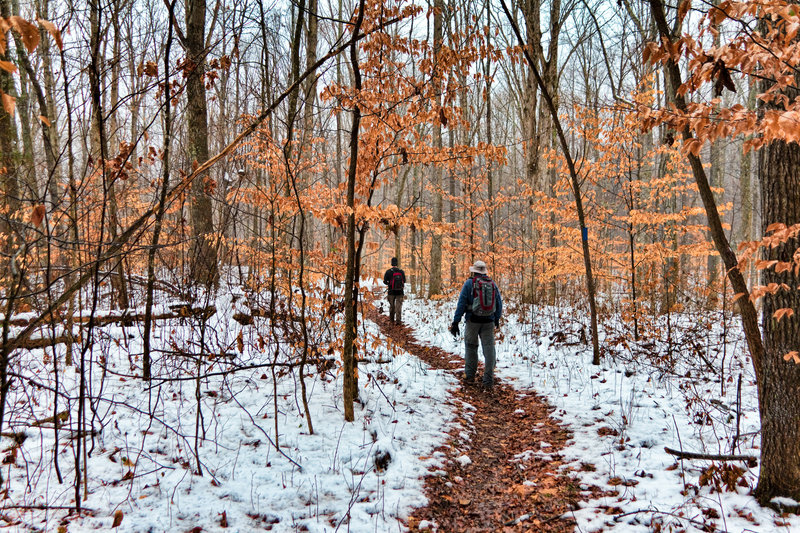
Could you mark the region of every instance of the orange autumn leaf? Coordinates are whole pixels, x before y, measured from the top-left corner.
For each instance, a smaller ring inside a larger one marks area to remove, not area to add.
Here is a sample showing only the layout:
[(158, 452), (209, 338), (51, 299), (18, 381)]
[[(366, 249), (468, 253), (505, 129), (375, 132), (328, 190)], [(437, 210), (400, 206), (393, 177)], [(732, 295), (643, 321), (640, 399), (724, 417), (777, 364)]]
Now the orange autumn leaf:
[(6, 49), (6, 43), (5, 36), (11, 28), (9, 23), (4, 18), (0, 17), (0, 55), (5, 55)]
[(8, 20), (11, 26), (21, 37), (22, 41), (29, 53), (32, 53), (38, 45), (40, 41), (40, 35), (38, 30), (35, 25), (18, 16), (11, 16)]
[(0, 61), (0, 69), (2, 69), (12, 74), (17, 72), (18, 68), (13, 63), (6, 61)]
[(795, 364), (800, 364), (800, 354), (796, 351), (791, 351), (784, 355), (784, 361), (788, 361), (792, 360)]
[(51, 22), (45, 19), (37, 18), (38, 24), (46, 30), (53, 38), (56, 44), (60, 50), (63, 50), (63, 42), (60, 30)]
[(2, 100), (2, 105), (4, 110), (10, 115), (14, 116), (16, 102), (16, 98), (4, 93), (0, 93), (0, 100)]
[(44, 219), (46, 213), (45, 204), (39, 204), (34, 207), (31, 213), (30, 218), (30, 223), (36, 227), (40, 227)]

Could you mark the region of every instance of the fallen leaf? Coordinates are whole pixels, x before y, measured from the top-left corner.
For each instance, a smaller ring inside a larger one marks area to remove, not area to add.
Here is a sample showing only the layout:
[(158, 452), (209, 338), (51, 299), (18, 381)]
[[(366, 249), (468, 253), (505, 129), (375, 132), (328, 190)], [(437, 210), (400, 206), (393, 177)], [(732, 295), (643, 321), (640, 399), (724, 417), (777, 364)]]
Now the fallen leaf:
[(114, 513), (114, 520), (111, 528), (115, 528), (120, 526), (122, 522), (123, 518), (123, 511), (121, 510), (116, 510)]

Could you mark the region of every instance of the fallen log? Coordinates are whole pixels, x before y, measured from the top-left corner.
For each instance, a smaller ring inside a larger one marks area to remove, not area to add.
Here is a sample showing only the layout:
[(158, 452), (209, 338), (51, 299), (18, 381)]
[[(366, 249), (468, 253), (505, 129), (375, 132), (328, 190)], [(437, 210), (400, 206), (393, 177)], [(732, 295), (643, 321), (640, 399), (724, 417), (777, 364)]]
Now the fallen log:
[(29, 339), (22, 344), (20, 348), (31, 350), (36, 349), (47, 348), (55, 346), (59, 344), (70, 344), (80, 342), (80, 337), (78, 336), (62, 335), (64, 336), (33, 338)]
[(70, 412), (67, 410), (61, 412), (54, 416), (52, 416), (39, 420), (34, 421), (29, 425), (32, 427), (40, 427), (46, 424), (54, 423), (55, 424), (66, 422), (69, 418)]
[(737, 455), (715, 454), (700, 453), (675, 450), (665, 446), (665, 452), (682, 459), (696, 459), (722, 461), (743, 461), (754, 466), (757, 464), (758, 460), (757, 456), (747, 455)]
[[(234, 313), (232, 318), (243, 325), (252, 325), (254, 321), (254, 318), (272, 318), (273, 315), (269, 309), (257, 308), (249, 308), (250, 313), (240, 312)], [(290, 317), (287, 313), (276, 312), (274, 316), (278, 319), (284, 321), (302, 322), (302, 318), (298, 316), (294, 316)]]
[[(216, 313), (216, 307), (212, 305), (201, 307), (191, 306), (187, 304), (170, 305), (170, 311), (152, 315), (152, 320), (159, 320), (181, 318), (193, 318), (206, 319), (212, 316)], [(145, 319), (145, 312), (132, 312), (129, 310), (123, 310), (99, 314), (94, 314), (94, 325), (101, 326), (116, 323), (129, 323), (140, 322)], [(20, 326), (26, 326), (30, 323), (30, 319), (19, 317), (12, 317), (9, 321), (9, 325)], [(84, 323), (89, 323), (91, 317), (88, 315), (77, 315), (72, 317), (72, 324)], [(59, 324), (68, 322), (66, 317), (56, 317)], [(53, 324), (46, 321), (45, 324)]]

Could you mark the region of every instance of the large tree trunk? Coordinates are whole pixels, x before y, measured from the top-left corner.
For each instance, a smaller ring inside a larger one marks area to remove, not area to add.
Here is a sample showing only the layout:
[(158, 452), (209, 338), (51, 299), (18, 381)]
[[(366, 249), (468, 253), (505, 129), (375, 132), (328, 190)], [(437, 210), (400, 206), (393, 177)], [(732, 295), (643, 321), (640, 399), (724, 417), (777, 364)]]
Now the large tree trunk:
[[(355, 373), (355, 347), (357, 319), (357, 308), (353, 304), (357, 296), (358, 284), (355, 276), (358, 269), (356, 264), (357, 256), (355, 245), (355, 188), (357, 176), (358, 150), (358, 142), (361, 114), (360, 107), (356, 104), (353, 111), (350, 140), (350, 160), (347, 179), (347, 205), (351, 210), (348, 218), (346, 239), (347, 245), (346, 274), (344, 295), (345, 313), (343, 357), (343, 391), (344, 417), (346, 421), (354, 421), (354, 401), (357, 396)], [(355, 94), (359, 95), (361, 88), (361, 77), (358, 59), (358, 43), (354, 40), (350, 47), (350, 57), (353, 74)], [(354, 36), (359, 34), (364, 17), (364, 0), (361, 0), (357, 17), (352, 32)]]
[[(20, 85), (20, 92), (17, 102), (16, 111), (19, 115), (20, 131), (23, 149), (22, 157), (20, 163), (18, 184), (23, 188), (20, 199), (33, 202), (40, 201), (35, 167), (33, 137), (31, 126), (32, 122), (33, 104), (28, 88), (29, 83), (28, 74), (25, 68), (19, 68)], [(12, 0), (12, 14), (19, 16), (20, 12), (19, 0)], [(20, 41), (17, 40), (17, 54), (26, 53)], [(43, 39), (48, 38), (44, 35)]]
[[(0, 202), (3, 212), (0, 216), (0, 246), (8, 258), (13, 248), (13, 241), (10, 221), (12, 216), (18, 209), (18, 185), (16, 168), (17, 154), (17, 142), (16, 125), (12, 116), (0, 105), (0, 190), (3, 194)], [(0, 346), (0, 431), (2, 431), (5, 414), (6, 399), (9, 388), (8, 372), (9, 358), (11, 351), (8, 347), (9, 326), (8, 321), (12, 311), (12, 294), (7, 294), (3, 312), (6, 318), (3, 322), (2, 333), (2, 346)], [(12, 75), (3, 69), (0, 69), (0, 90), (4, 95), (14, 95), (14, 85)], [(9, 0), (0, 0), (0, 16), (7, 17), (11, 15)], [(5, 54), (0, 54), (0, 61), (10, 61), (8, 47)], [(8, 268), (7, 263), (3, 263), (3, 267)], [(0, 482), (2, 482), (2, 474), (0, 474)]]
[[(800, 364), (785, 361), (783, 355), (791, 351), (797, 351), (800, 346), (800, 293), (798, 289), (799, 277), (791, 270), (779, 274), (773, 269), (764, 269), (762, 275), (763, 284), (775, 283), (788, 285), (791, 289), (764, 296), (762, 320), (764, 355), (762, 362), (760, 397), (761, 431), (761, 466), (756, 495), (762, 504), (767, 504), (773, 497), (780, 496), (800, 500), (800, 402), (797, 395), (800, 390)], [(777, 141), (766, 146), (760, 151), (758, 172), (761, 186), (762, 216), (762, 228), (764, 233), (772, 223), (795, 224), (800, 223), (800, 144)], [(792, 262), (793, 255), (800, 245), (800, 239), (795, 238), (776, 248), (765, 248), (765, 259)], [(792, 308), (795, 316), (776, 320), (772, 314), (779, 308)]]
[[(3, 193), (2, 204), (4, 210), (0, 220), (0, 235), (4, 238), (3, 249), (7, 251), (11, 249), (10, 219), (19, 206), (19, 195), (17, 169), (18, 154), (17, 143), (17, 130), (14, 118), (0, 104), (0, 187)], [(0, 69), (0, 91), (9, 96), (16, 94), (12, 75), (4, 69)], [(0, 16), (8, 18), (11, 14), (10, 2), (6, 0), (0, 0)], [(10, 62), (10, 47), (6, 47), (6, 54), (0, 55), (0, 60)]]
[[(186, 82), (187, 99), (188, 159), (192, 167), (201, 165), (208, 160), (208, 136), (207, 105), (204, 82), (206, 60), (205, 37), (206, 0), (185, 0), (186, 22), (186, 47), (187, 55), (191, 63)], [(213, 214), (208, 175), (201, 175), (194, 179), (191, 186), (191, 219), (192, 229), (191, 278), (204, 285), (212, 286), (217, 284), (219, 276), (217, 260), (217, 248), (214, 236)]]
[[(433, 56), (434, 66), (432, 75), (433, 81), (436, 85), (434, 105), (441, 115), (441, 81), (442, 71), (440, 63), (440, 53), (442, 44), (444, 0), (434, 0), (434, 31), (433, 38), (434, 42)], [(431, 265), (428, 289), (429, 296), (440, 294), (442, 290), (442, 234), (434, 229), (431, 245)], [(442, 165), (436, 163), (433, 170), (435, 193), (434, 191), (433, 223), (441, 223), (443, 212), (442, 183)], [(433, 139), (434, 149), (441, 154), (442, 144), (442, 121), (438, 117), (433, 128)]]
[[(111, 158), (108, 142), (105, 114), (100, 96), (92, 99), (91, 140), (93, 159), (100, 165), (105, 165), (107, 159)], [(117, 238), (120, 225), (118, 212), (117, 189), (116, 185), (119, 175), (115, 173), (103, 171), (104, 187), (107, 192), (108, 214), (108, 226), (109, 234), (112, 241)], [(116, 297), (113, 304), (119, 308), (124, 309), (129, 307), (128, 291), (121, 258), (112, 266), (117, 276), (113, 276), (111, 281)], [(56, 147), (54, 143), (53, 130), (51, 126), (50, 131), (50, 143), (53, 151), (52, 160), (48, 165), (52, 165), (51, 196), (55, 202), (60, 193), (58, 189), (59, 175), (55, 152)], [(92, 25), (92, 36), (96, 35), (99, 40), (104, 33), (103, 28), (96, 26), (100, 24), (99, 16), (93, 16), (90, 21)], [(97, 79), (93, 78), (90, 81), (98, 86), (94, 89), (101, 95), (104, 91), (105, 87), (103, 71), (101, 67)], [(50, 126), (56, 122), (54, 115)], [(49, 53), (46, 63), (49, 67)], [(102, 58), (98, 58), (98, 63), (102, 62)], [(50, 97), (46, 107), (49, 107)], [(112, 78), (112, 85), (116, 82)], [(112, 133), (114, 128), (112, 120)], [(114, 104), (112, 95), (112, 107)]]
[[(492, 85), (491, 60), (491, 54), (488, 52), (491, 48), (491, 18), (490, 3), (486, 2), (486, 8), (485, 35), (487, 52), (484, 65), (486, 110), (485, 125), (486, 144), (491, 146), (493, 142), (492, 131), (492, 98), (491, 89)], [(494, 259), (495, 246), (494, 223), (494, 201), (493, 197), (494, 187), (493, 165), (487, 157), (486, 165), (487, 181), (487, 214), (488, 234), (489, 254), (493, 267)]]
[[(525, 85), (525, 92), (522, 105), (522, 125), (525, 142), (525, 158), (526, 182), (532, 190), (538, 190), (540, 170), (539, 166), (540, 156), (540, 135), (536, 113), (538, 106), (538, 87), (532, 69), (528, 68)], [(522, 4), (522, 13), (525, 21), (526, 31), (526, 45), (532, 49), (536, 49), (537, 43), (540, 47), (541, 33), (539, 18), (540, 4), (539, 0), (525, 0)], [(537, 302), (537, 280), (535, 267), (536, 257), (534, 256), (531, 262), (530, 280), (529, 286), (525, 288), (525, 294), (529, 297), (531, 302)], [(531, 210), (530, 219), (531, 226), (536, 217), (536, 213)], [(535, 243), (539, 237), (535, 229), (531, 238)], [(533, 207), (533, 196), (531, 196), (529, 207)]]
[[(759, 395), (759, 403), (762, 422), (762, 439), (772, 451), (775, 443), (782, 436), (769, 433), (784, 430), (779, 425), (787, 421), (787, 417), (780, 417), (781, 423), (767, 420), (773, 416), (764, 406), (764, 396), (776, 395), (772, 399), (785, 395), (787, 390), (792, 390), (790, 405), (775, 405), (772, 400), (767, 402), (772, 409), (794, 410), (794, 418), (788, 419), (794, 428), (785, 432), (796, 437), (800, 426), (796, 403), (796, 393), (800, 377), (796, 376), (791, 388), (783, 389), (784, 382), (780, 381), (781, 373), (771, 369), (782, 361), (765, 364), (764, 360), (774, 356), (766, 356), (755, 308), (749, 297), (750, 291), (738, 266), (739, 261), (729, 242), (725, 233), (709, 182), (700, 158), (690, 153), (687, 156), (706, 212), (709, 229), (728, 275), (733, 291), (743, 295), (737, 301), (741, 315), (742, 324), (755, 371)], [(762, 445), (762, 461), (766, 459), (768, 464), (762, 464), (761, 476), (771, 476), (763, 485), (759, 482), (758, 494), (762, 502), (768, 501), (770, 493), (777, 495), (780, 472), (775, 471), (777, 463), (783, 462), (782, 466), (789, 468), (792, 464), (795, 476), (794, 495), (798, 495), (800, 476), (800, 452), (790, 456), (771, 457), (766, 451), (766, 447)], [(674, 90), (682, 84), (679, 66), (672, 59), (665, 63), (665, 73), (668, 77), (672, 100), (681, 112), (687, 112), (687, 104), (683, 96)], [(668, 44), (673, 44), (673, 35), (668, 26), (662, 0), (650, 0), (651, 10), (661, 38)], [(767, 147), (762, 157), (765, 162), (762, 168), (770, 168), (769, 161), (773, 161), (768, 150), (781, 150), (779, 145), (775, 147)], [(680, 133), (685, 143), (695, 139), (687, 124)], [(771, 379), (765, 379), (764, 370), (769, 365)], [(778, 181), (789, 176), (775, 172)], [(770, 196), (770, 201), (781, 202), (780, 197)], [(788, 211), (771, 208), (770, 212), (783, 213)], [(800, 450), (800, 439), (796, 439), (795, 450)], [(773, 338), (772, 349), (776, 349)], [(800, 204), (793, 204), (795, 210)], [(796, 164), (799, 159), (794, 155)], [(791, 168), (797, 169), (799, 165)]]
[[(592, 336), (593, 358), (592, 362), (596, 365), (600, 365), (600, 359), (595, 281), (592, 268), (591, 255), (588, 238), (588, 229), (584, 210), (579, 177), (564, 130), (559, 119), (557, 108), (557, 101), (551, 93), (547, 82), (540, 73), (536, 63), (527, 47), (523, 52), (529, 67), (533, 73), (552, 122), (569, 174), (570, 180), (581, 237), (584, 263), (586, 288), (590, 311), (590, 324)], [(501, 0), (502, 7), (520, 45), (524, 42), (518, 27), (505, 2)], [(557, 35), (558, 23), (551, 23), (552, 32)], [(550, 49), (550, 59), (557, 59), (557, 51)], [(552, 13), (560, 12), (560, 4), (556, 1)], [(554, 82), (554, 78), (550, 78), (550, 82)], [(552, 44), (557, 47), (557, 42)], [(555, 69), (550, 73), (553, 75)]]

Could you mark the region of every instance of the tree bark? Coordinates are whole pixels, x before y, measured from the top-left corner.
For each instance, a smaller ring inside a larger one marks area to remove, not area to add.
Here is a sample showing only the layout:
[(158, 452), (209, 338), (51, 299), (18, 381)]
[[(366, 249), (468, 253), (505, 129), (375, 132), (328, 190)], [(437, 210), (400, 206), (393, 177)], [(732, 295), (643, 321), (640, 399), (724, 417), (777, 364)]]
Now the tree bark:
[[(185, 0), (186, 22), (186, 50), (189, 62), (186, 84), (187, 101), (188, 159), (193, 170), (204, 163), (209, 159), (207, 105), (204, 81), (207, 51), (205, 45), (206, 0)], [(209, 174), (203, 174), (193, 181), (191, 187), (191, 221), (192, 227), (191, 278), (208, 287), (217, 285), (219, 277), (216, 238), (215, 240), (211, 194), (212, 186)]]
[[(156, 278), (155, 265), (157, 248), (159, 244), (163, 221), (167, 193), (169, 189), (170, 159), (172, 116), (172, 98), (169, 91), (165, 91), (164, 98), (164, 111), (163, 126), (164, 134), (162, 164), (162, 180), (158, 206), (155, 218), (151, 246), (148, 251), (145, 314), (143, 338), (142, 379), (149, 382), (151, 376), (151, 332), (153, 315), (152, 311), (154, 303), (154, 290)], [(164, 50), (164, 87), (170, 87), (170, 58), (174, 26), (174, 11), (176, 0), (171, 0), (167, 7), (169, 9), (168, 32)]]
[[(8, 238), (2, 245), (5, 251), (9, 252), (13, 247), (10, 221), (19, 207), (19, 193), (17, 169), (17, 162), (19, 158), (17, 130), (14, 118), (0, 104), (0, 187), (3, 193), (2, 204), (4, 212), (0, 220), (0, 233)], [(11, 96), (15, 94), (14, 80), (11, 74), (3, 69), (0, 69), (0, 91), (5, 94)], [(9, 0), (0, 0), (0, 16), (7, 18), (12, 14)], [(7, 47), (5, 54), (0, 55), (0, 60), (10, 62), (10, 47)], [(6, 43), (10, 42), (5, 35)]]
[[(785, 283), (791, 288), (766, 295), (763, 300), (762, 325), (764, 348), (759, 393), (761, 421), (761, 467), (755, 495), (764, 506), (773, 498), (779, 496), (800, 500), (800, 404), (797, 397), (800, 386), (800, 365), (784, 360), (783, 355), (798, 348), (800, 344), (800, 293), (798, 289), (800, 278), (791, 270), (779, 274), (773, 269), (764, 269), (762, 273), (762, 284)], [(772, 223), (782, 223), (788, 226), (800, 223), (800, 144), (776, 141), (767, 145), (759, 151), (758, 172), (761, 187), (762, 225), (763, 233)], [(792, 262), (794, 253), (800, 246), (800, 238), (794, 238), (776, 248), (764, 248), (764, 259)], [(780, 308), (792, 308), (794, 316), (776, 320), (772, 314)]]
[[(770, 433), (784, 431), (779, 426), (787, 421), (787, 417), (779, 417), (781, 423), (770, 420), (773, 415), (765, 404), (771, 409), (781, 408), (773, 403), (774, 395), (779, 396), (786, 393), (781, 378), (787, 377), (777, 368), (783, 361), (764, 363), (767, 358), (758, 323), (757, 311), (749, 298), (750, 291), (738, 266), (738, 259), (728, 242), (706, 174), (700, 158), (690, 153), (688, 159), (706, 212), (709, 229), (726, 270), (734, 292), (741, 295), (737, 300), (746, 339), (754, 367), (759, 395), (759, 406), (762, 423), (762, 467), (760, 476), (768, 476), (763, 485), (760, 479), (757, 494), (761, 502), (770, 500), (769, 494), (780, 491), (779, 474), (774, 467), (783, 460), (786, 467), (793, 465), (796, 478), (794, 496), (800, 488), (800, 453), (790, 456), (772, 457), (766, 467), (763, 462), (768, 457), (767, 446), (772, 450), (781, 437)], [(672, 60), (668, 60), (665, 66), (665, 73), (669, 78), (668, 88), (677, 109), (686, 113), (687, 107), (684, 97), (676, 92), (681, 83), (679, 66)], [(662, 0), (649, 0), (653, 16), (661, 38), (668, 45), (674, 41), (666, 19)], [(796, 411), (800, 405), (796, 405), (797, 380), (793, 385), (794, 396), (789, 405), (784, 406), (787, 411)], [(800, 415), (791, 420), (795, 427), (786, 433), (796, 436), (800, 428)], [(681, 132), (685, 143), (694, 138), (687, 124)], [(764, 170), (769, 168), (770, 155), (766, 153), (761, 155), (765, 162), (760, 168)], [(766, 379), (764, 368), (768, 363), (770, 379)], [(796, 439), (794, 446), (800, 451), (800, 439)], [(771, 149), (782, 151), (779, 144), (773, 148), (767, 147), (767, 152)], [(776, 181), (787, 178), (776, 173)], [(771, 348), (777, 349), (773, 338)], [(773, 396), (766, 402), (764, 396)]]
[[(120, 226), (118, 212), (118, 205), (116, 191), (117, 173), (109, 173), (103, 168), (110, 156), (105, 116), (101, 96), (104, 92), (104, 70), (102, 66), (103, 58), (98, 57), (97, 61), (98, 65), (97, 72), (90, 76), (90, 83), (97, 86), (92, 89), (97, 91), (98, 95), (92, 98), (91, 141), (93, 158), (96, 166), (101, 168), (100, 174), (104, 182), (103, 186), (107, 196), (108, 218), (108, 226), (109, 234), (112, 240), (117, 238)], [(128, 291), (121, 258), (118, 258), (112, 268), (119, 274), (113, 278), (111, 283), (117, 298), (113, 302), (118, 308), (125, 309), (129, 307)], [(51, 198), (55, 204), (60, 193), (58, 189), (59, 175), (52, 127), (54, 119), (47, 131), (52, 154), (47, 166), (51, 166)], [(93, 37), (100, 40), (105, 32), (100, 26), (99, 16), (90, 17)], [(50, 108), (45, 101), (44, 109)], [(97, 54), (102, 55), (98, 48)], [(43, 5), (47, 8), (47, 1)]]
[[(492, 97), (491, 90), (492, 86), (491, 59), (491, 19), (490, 2), (486, 2), (486, 8), (485, 35), (487, 52), (484, 67), (486, 109), (485, 126), (486, 143), (490, 147), (493, 143), (492, 132)], [(494, 182), (493, 167), (491, 161), (487, 159), (486, 163), (487, 183), (487, 212), (489, 255), (493, 264), (495, 248), (494, 221)]]
[[(440, 54), (442, 45), (444, 0), (434, 0), (433, 63), (432, 79), (435, 85), (434, 98), (434, 109), (438, 112), (433, 128), (433, 139), (434, 149), (440, 155), (442, 148), (442, 122), (440, 117), (443, 112), (441, 105), (441, 83), (442, 71), (440, 61)], [(429, 296), (441, 294), (442, 290), (442, 235), (438, 228), (434, 228), (431, 243), (431, 263), (428, 290)], [(442, 181), (442, 165), (434, 163), (433, 172), (434, 200), (433, 213), (433, 224), (441, 223), (443, 214)]]
[[(551, 94), (545, 81), (540, 74), (537, 66), (529, 50), (525, 49), (524, 55), (527, 62), (534, 75), (549, 113), (554, 128), (569, 172), (571, 186), (580, 230), (585, 273), (585, 281), (590, 310), (590, 324), (592, 336), (593, 359), (592, 364), (600, 365), (600, 356), (598, 334), (596, 292), (591, 260), (591, 254), (589, 246), (588, 235), (578, 173), (564, 132), (559, 119), (555, 100)], [(500, 0), (502, 7), (519, 43), (525, 43), (515, 22), (504, 0)]]
[[(350, 140), (350, 160), (347, 179), (347, 204), (350, 210), (348, 218), (346, 240), (347, 251), (344, 299), (345, 315), (343, 357), (343, 392), (344, 414), (345, 421), (354, 421), (354, 409), (353, 404), (357, 393), (355, 389), (355, 342), (357, 334), (356, 326), (357, 324), (356, 307), (353, 303), (356, 297), (357, 283), (355, 276), (356, 271), (355, 226), (355, 186), (357, 178), (358, 148), (358, 142), (361, 113), (360, 106), (356, 103), (353, 110)], [(361, 89), (361, 76), (358, 58), (358, 44), (354, 39), (350, 48), (350, 57), (353, 74), (355, 95), (358, 95)], [(352, 31), (354, 36), (359, 34), (364, 17), (364, 0), (359, 2), (359, 11)]]

